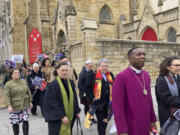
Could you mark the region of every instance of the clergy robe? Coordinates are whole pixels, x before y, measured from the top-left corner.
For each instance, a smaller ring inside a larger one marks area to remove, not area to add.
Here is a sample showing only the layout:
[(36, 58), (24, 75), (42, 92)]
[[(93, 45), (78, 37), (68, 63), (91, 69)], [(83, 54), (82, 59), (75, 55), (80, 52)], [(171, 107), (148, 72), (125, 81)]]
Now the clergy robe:
[[(112, 92), (112, 103), (114, 114), (115, 123), (117, 128), (118, 135), (121, 133), (126, 133), (126, 132), (130, 135), (150, 135), (150, 127), (151, 123), (156, 121), (155, 114), (153, 109), (153, 105), (152, 100), (150, 88), (150, 77), (147, 72), (143, 70), (140, 74), (136, 74), (130, 67), (123, 71), (118, 74), (115, 79)], [(144, 74), (145, 86), (145, 87), (148, 92), (147, 96), (146, 97), (143, 93), (143, 89), (144, 89), (140, 83), (135, 76), (136, 75), (137, 76), (139, 80), (143, 83), (143, 76)]]
[[(45, 94), (44, 107), (44, 113), (45, 121), (49, 123), (48, 124), (49, 135), (59, 135), (61, 124), (62, 123), (61, 119), (66, 116), (64, 106), (61, 92), (59, 84), (57, 80), (58, 79), (54, 79), (49, 85), (48, 83), (47, 89)], [(73, 81), (70, 80), (70, 81), (74, 95), (74, 116), (71, 125), (71, 129), (73, 126), (74, 122), (76, 118), (76, 113), (77, 115), (80, 111), (80, 109), (79, 107), (76, 93), (75, 88)], [(64, 86), (68, 97), (69, 97), (68, 89), (68, 85), (66, 81), (66, 84), (65, 81), (62, 80), (62, 82)]]

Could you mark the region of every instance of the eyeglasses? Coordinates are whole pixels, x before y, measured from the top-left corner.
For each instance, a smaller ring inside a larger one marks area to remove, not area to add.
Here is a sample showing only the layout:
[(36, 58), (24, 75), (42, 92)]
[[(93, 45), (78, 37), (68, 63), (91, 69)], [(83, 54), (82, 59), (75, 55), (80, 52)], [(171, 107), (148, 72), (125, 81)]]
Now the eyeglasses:
[(171, 66), (179, 67), (180, 65), (180, 64), (172, 64)]
[(110, 67), (107, 65), (101, 65), (102, 67), (106, 68)]

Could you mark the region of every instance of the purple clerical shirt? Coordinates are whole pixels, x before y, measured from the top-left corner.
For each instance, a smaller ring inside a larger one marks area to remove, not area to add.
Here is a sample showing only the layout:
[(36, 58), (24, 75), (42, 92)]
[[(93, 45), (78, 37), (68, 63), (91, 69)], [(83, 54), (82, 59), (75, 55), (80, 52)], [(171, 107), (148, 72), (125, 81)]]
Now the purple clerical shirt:
[[(150, 135), (150, 127), (151, 123), (156, 121), (155, 113), (154, 112), (151, 94), (150, 85), (150, 77), (147, 72), (143, 70), (140, 74), (136, 74), (130, 67), (119, 73), (116, 77), (113, 85), (112, 96), (112, 103), (114, 114), (115, 123), (117, 128), (118, 135), (121, 133), (127, 133), (130, 135)], [(145, 89), (149, 92), (145, 96), (143, 92), (144, 89), (142, 85), (143, 83), (144, 85), (143, 77), (144, 75), (145, 85)]]

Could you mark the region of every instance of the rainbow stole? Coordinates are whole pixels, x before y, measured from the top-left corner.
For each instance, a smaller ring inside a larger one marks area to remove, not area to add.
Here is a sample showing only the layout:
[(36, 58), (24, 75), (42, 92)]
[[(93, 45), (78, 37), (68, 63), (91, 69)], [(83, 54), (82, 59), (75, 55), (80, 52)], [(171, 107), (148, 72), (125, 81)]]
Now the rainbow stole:
[[(97, 70), (97, 71), (95, 79), (94, 91), (94, 95), (96, 99), (100, 99), (101, 98), (101, 94), (102, 82), (102, 75), (100, 70)], [(112, 92), (113, 80), (109, 72), (106, 73), (107, 81), (109, 82), (110, 92), (110, 101), (112, 101)]]
[[(100, 71), (101, 70), (97, 70), (95, 81), (94, 90), (94, 95), (96, 100), (100, 99), (101, 97), (102, 80), (102, 75)], [(105, 123), (109, 123), (108, 122), (111, 118), (113, 113), (112, 108), (112, 92), (113, 80), (109, 72), (106, 73), (107, 81), (109, 82), (110, 92), (110, 98), (108, 112), (108, 117), (103, 120)], [(93, 109), (91, 105), (90, 108), (86, 115), (86, 117), (84, 123), (85, 128), (88, 128), (89, 129), (92, 122), (91, 120), (94, 118), (94, 114), (89, 113), (92, 111), (90, 110), (94, 110)]]

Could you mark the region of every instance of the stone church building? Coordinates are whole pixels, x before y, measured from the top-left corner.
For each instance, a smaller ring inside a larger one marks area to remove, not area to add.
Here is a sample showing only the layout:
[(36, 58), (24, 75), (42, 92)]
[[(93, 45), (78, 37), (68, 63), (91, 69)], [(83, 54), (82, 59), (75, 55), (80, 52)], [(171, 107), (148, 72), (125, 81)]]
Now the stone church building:
[(11, 20), (12, 30), (10, 36), (11, 38), (12, 54), (23, 54), (26, 61), (29, 62), (30, 53), (29, 52), (29, 40), (30, 34), (33, 28), (37, 29), (41, 35), (42, 39), (42, 53), (48, 54), (51, 58), (55, 53), (64, 52), (70, 59), (73, 67), (80, 71), (86, 59), (91, 59), (97, 62), (99, 58), (106, 57), (110, 60), (110, 69), (117, 73), (128, 65), (126, 54), (129, 49), (134, 46), (144, 47), (147, 52), (147, 63), (145, 68), (149, 71), (152, 76), (157, 76), (159, 63), (165, 56), (174, 55), (180, 55), (180, 44), (176, 42), (180, 41), (180, 0), (11, 0), (10, 4), (11, 8)]

